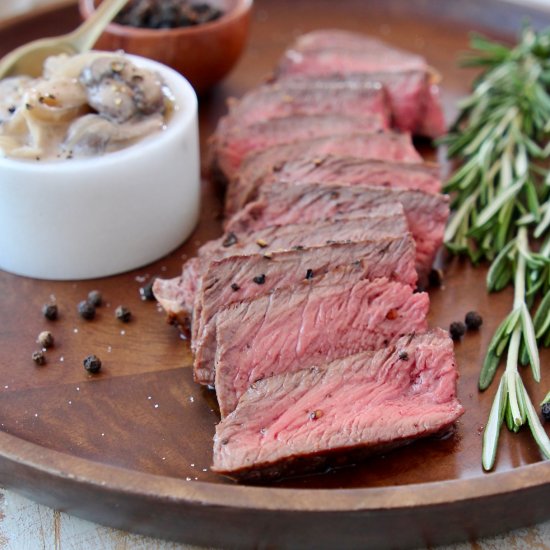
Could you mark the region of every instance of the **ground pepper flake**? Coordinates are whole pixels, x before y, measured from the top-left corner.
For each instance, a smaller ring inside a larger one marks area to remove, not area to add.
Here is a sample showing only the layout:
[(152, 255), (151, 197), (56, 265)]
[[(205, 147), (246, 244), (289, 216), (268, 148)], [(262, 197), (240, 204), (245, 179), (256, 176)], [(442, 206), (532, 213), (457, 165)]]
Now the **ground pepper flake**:
[(312, 411), (309, 415), (309, 418), (314, 421), (317, 420), (323, 416), (324, 414), (322, 410), (314, 410), (316, 411)]
[(313, 279), (314, 275), (314, 273), (312, 269), (307, 269), (305, 277), (306, 280), (310, 280)]
[(398, 356), (400, 360), (407, 361), (409, 358), (409, 356), (407, 352), (403, 350), (401, 351), (400, 351)]
[(236, 291), (240, 290), (240, 286), (236, 283), (232, 283), (231, 285), (231, 289), (234, 291)]
[(262, 274), (253, 278), (253, 282), (259, 285), (263, 285), (264, 284), (266, 280), (266, 275), (264, 274)]
[(139, 292), (143, 300), (152, 301), (156, 299), (154, 294), (153, 291), (153, 286), (155, 282), (156, 278), (152, 278), (147, 284), (139, 289)]
[(222, 246), (227, 248), (237, 243), (238, 241), (236, 234), (232, 232), (229, 232), (226, 237), (222, 243)]

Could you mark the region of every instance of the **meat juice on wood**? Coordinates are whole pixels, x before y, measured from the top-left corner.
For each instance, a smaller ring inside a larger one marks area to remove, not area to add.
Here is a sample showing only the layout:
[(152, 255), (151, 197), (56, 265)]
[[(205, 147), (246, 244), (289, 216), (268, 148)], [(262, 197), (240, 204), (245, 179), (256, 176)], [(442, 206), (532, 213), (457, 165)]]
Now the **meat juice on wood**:
[(10, 77), (0, 81), (0, 154), (9, 158), (24, 160), (49, 161), (96, 156), (126, 148), (147, 137), (162, 131), (169, 121), (171, 114), (176, 107), (171, 92), (155, 72), (137, 66), (122, 54), (108, 54), (101, 52), (91, 52), (72, 56), (62, 55), (49, 57), (45, 62), (43, 76), (36, 78), (25, 76)]

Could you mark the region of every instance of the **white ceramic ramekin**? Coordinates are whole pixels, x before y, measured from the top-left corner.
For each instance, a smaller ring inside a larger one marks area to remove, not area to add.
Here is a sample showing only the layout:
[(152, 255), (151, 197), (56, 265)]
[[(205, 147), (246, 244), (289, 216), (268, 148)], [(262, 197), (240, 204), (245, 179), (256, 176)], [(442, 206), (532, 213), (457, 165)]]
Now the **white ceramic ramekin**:
[(128, 56), (135, 64), (159, 72), (174, 96), (177, 107), (164, 131), (123, 150), (92, 158), (49, 162), (30, 162), (0, 158), (0, 269), (27, 276), (48, 279), (85, 279), (112, 275), (145, 265), (169, 253), (187, 238), (197, 223), (200, 207), (200, 181), (197, 98), (190, 84), (177, 72), (159, 63), (140, 57)]

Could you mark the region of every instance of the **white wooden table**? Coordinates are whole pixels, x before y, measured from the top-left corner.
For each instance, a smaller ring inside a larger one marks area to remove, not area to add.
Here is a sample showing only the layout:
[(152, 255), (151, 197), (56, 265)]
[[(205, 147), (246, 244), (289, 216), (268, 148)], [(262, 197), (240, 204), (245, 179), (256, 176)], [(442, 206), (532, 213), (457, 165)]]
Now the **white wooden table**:
[[(12, 492), (0, 488), (0, 550), (96, 550), (191, 550), (198, 547), (173, 543), (132, 534), (98, 525), (51, 509), (35, 503)], [(504, 535), (440, 548), (439, 550), (504, 550), (508, 549), (521, 550), (550, 550), (550, 521), (531, 528), (516, 530)], [(0, 0), (0, 18), (24, 11), (40, 5), (59, 2), (61, 0)], [(550, 6), (550, 0), (518, 0), (526, 3)]]

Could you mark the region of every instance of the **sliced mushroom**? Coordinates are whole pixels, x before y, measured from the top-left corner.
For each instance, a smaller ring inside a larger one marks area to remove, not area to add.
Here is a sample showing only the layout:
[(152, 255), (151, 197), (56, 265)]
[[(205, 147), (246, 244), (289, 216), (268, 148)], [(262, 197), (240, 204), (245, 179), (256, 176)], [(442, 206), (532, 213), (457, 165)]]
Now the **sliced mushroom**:
[(75, 156), (88, 156), (100, 154), (111, 148), (119, 148), (123, 142), (127, 145), (152, 133), (162, 129), (164, 122), (161, 115), (154, 115), (146, 119), (118, 124), (96, 114), (90, 114), (76, 120), (69, 128), (66, 140), (63, 145), (64, 151), (72, 151)]
[(89, 103), (99, 114), (110, 121), (122, 123), (137, 115), (147, 115), (164, 111), (164, 96), (162, 88), (162, 83), (157, 75), (150, 71), (138, 68), (123, 57), (109, 56), (96, 59), (81, 72), (80, 81), (86, 90)]

